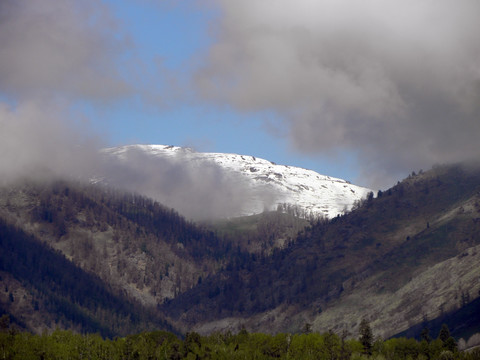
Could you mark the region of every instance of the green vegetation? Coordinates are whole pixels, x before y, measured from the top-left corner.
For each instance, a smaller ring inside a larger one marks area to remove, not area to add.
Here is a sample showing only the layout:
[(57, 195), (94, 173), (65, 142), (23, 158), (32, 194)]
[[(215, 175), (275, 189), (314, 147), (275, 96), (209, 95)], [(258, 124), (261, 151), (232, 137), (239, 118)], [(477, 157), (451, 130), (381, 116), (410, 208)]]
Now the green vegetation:
[(341, 337), (330, 331), (325, 333), (292, 334), (280, 333), (272, 336), (260, 333), (249, 333), (242, 329), (238, 334), (224, 333), (216, 333), (206, 336), (202, 336), (194, 332), (187, 333), (183, 339), (165, 331), (144, 332), (119, 338), (105, 339), (96, 334), (77, 334), (70, 331), (57, 330), (49, 334), (35, 335), (25, 332), (19, 332), (5, 325), (3, 316), (0, 331), (0, 358), (12, 360), (88, 359), (122, 360), (137, 359), (258, 359), (293, 359), (297, 360), (318, 359), (332, 360), (363, 359), (389, 359), (393, 360), (408, 359), (456, 359), (475, 360), (480, 359), (480, 351), (475, 349), (465, 352), (458, 350), (455, 341), (450, 336), (444, 339), (445, 331), (441, 333), (438, 339), (429, 341), (400, 338), (385, 340), (378, 339), (370, 344), (369, 351), (365, 353), (365, 345), (361, 342), (365, 334), (360, 334), (360, 340)]

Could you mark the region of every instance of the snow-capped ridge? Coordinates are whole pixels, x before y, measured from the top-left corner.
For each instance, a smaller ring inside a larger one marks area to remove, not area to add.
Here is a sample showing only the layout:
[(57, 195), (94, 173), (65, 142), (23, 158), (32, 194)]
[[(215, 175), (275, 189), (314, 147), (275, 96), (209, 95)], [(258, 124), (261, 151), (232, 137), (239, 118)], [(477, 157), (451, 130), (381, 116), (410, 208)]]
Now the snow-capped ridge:
[(287, 165), (279, 165), (268, 160), (249, 155), (243, 155), (227, 153), (207, 153), (197, 152), (191, 148), (168, 145), (130, 145), (104, 149), (104, 154), (115, 157), (128, 163), (129, 155), (137, 151), (152, 158), (167, 160), (174, 162), (180, 166), (195, 169), (210, 165), (214, 166), (232, 182), (232, 186), (241, 186), (245, 200), (242, 205), (233, 216), (249, 215), (261, 212), (265, 210), (274, 210), (283, 205), (294, 206), (300, 209), (306, 214), (331, 218), (350, 210), (355, 202), (365, 197), (372, 190), (354, 185), (345, 180), (320, 174), (315, 171)]

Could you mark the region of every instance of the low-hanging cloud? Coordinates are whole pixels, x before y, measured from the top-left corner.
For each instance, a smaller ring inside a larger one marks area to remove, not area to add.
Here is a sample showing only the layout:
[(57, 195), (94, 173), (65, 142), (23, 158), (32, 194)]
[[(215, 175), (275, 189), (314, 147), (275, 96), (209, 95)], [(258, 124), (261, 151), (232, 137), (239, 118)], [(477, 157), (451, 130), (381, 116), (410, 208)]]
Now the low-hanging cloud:
[(480, 155), (478, 140), (480, 136), (480, 27), (480, 2), (473, 0), (450, 1), (446, 0), (367, 0), (363, 1), (341, 0), (264, 0), (217, 0), (223, 13), (213, 30), (217, 38), (195, 78), (196, 88), (205, 99), (227, 103), (243, 111), (272, 110), (289, 125), (291, 139), (296, 148), (307, 153), (324, 153), (345, 149), (356, 152), (363, 172), (361, 181), (366, 185), (384, 187), (408, 172), (440, 163), (474, 159)]
[(272, 206), (276, 200), (275, 195), (268, 187), (257, 186), (254, 190), (250, 184), (241, 174), (227, 171), (212, 161), (190, 158), (191, 150), (171, 156), (159, 156), (134, 147), (123, 152), (121, 156), (113, 155), (107, 150), (104, 154), (102, 168), (98, 174), (103, 182), (118, 188), (139, 193), (156, 200), (167, 206), (175, 209), (188, 218), (198, 220), (233, 217), (248, 214), (241, 211), (247, 205), (248, 211), (252, 209), (251, 199), (258, 201), (261, 211)]
[(85, 180), (92, 176), (101, 168), (101, 164), (98, 160), (98, 151), (101, 142), (78, 126), (74, 129), (73, 125), (64, 120), (68, 113), (56, 104), (25, 101), (14, 108), (0, 102), (0, 185), (20, 179), (34, 178), (44, 180), (54, 178), (66, 178), (80, 180)]

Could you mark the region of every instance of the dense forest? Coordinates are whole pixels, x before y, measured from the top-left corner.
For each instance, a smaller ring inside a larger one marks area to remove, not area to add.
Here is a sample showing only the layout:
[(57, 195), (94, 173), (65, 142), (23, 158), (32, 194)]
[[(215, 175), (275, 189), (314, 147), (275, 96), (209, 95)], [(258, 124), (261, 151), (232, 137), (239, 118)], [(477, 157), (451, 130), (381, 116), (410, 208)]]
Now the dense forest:
[(34, 360), (67, 359), (117, 360), (144, 359), (293, 359), (299, 360), (304, 359), (346, 360), (351, 359), (426, 359), (439, 359), (446, 360), (455, 359), (476, 360), (480, 359), (480, 348), (471, 348), (466, 351), (460, 351), (458, 345), (449, 333), (448, 327), (443, 326), (436, 339), (430, 337), (428, 330), (424, 329), (422, 341), (405, 338), (395, 338), (384, 340), (374, 336), (368, 322), (363, 321), (357, 336), (347, 338), (348, 333), (344, 332), (340, 335), (331, 332), (319, 333), (312, 332), (306, 323), (303, 333), (294, 334), (282, 333), (271, 335), (259, 333), (248, 333), (244, 328), (238, 334), (226, 333), (214, 333), (207, 336), (202, 336), (194, 332), (189, 332), (183, 337), (179, 337), (172, 333), (164, 331), (144, 332), (119, 338), (106, 339), (96, 334), (77, 334), (70, 331), (57, 330), (49, 334), (35, 335), (25, 332), (19, 332), (8, 325), (8, 317), (4, 316), (0, 320), (0, 356), (4, 359)]

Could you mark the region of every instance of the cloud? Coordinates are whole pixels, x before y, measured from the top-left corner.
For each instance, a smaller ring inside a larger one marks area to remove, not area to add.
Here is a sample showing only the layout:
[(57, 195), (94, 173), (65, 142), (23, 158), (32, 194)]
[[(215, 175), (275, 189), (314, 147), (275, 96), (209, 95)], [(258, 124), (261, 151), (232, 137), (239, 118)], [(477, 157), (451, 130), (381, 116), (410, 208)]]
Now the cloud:
[(13, 0), (3, 0), (0, 4), (0, 45), (2, 50), (0, 54), (0, 91), (10, 97), (16, 99), (47, 97), (58, 96), (70, 98), (93, 100), (107, 100), (127, 94), (131, 90), (129, 84), (120, 77), (118, 70), (118, 59), (129, 44), (119, 36), (118, 27), (106, 8), (99, 1), (89, 0), (47, 0), (43, 1)]
[(390, 185), (393, 180), (415, 169), (427, 168), (434, 164), (476, 158), (480, 152), (477, 142), (480, 135), (480, 26), (476, 15), (480, 12), (480, 3), (473, 0), (452, 1), (444, 0), (367, 0), (363, 1), (341, 0), (264, 0), (217, 0), (223, 14), (213, 29), (217, 40), (210, 48), (204, 64), (196, 73), (195, 86), (202, 97), (210, 101), (229, 104), (242, 111), (274, 111), (289, 127), (290, 138), (296, 148), (306, 153), (324, 153), (347, 150), (356, 152), (366, 185), (382, 187)]
[(248, 214), (241, 211), (252, 210), (252, 200), (257, 206), (259, 212), (274, 205), (276, 197), (268, 187), (257, 186), (254, 190), (249, 182), (238, 173), (229, 173), (212, 161), (202, 160), (194, 155), (190, 150), (186, 149), (170, 156), (158, 156), (140, 149), (128, 148), (120, 155), (111, 155), (108, 148), (104, 158), (101, 171), (97, 174), (101, 177), (103, 182), (118, 188), (142, 194), (158, 201), (167, 206), (175, 209), (188, 218), (200, 220), (238, 216)]
[(98, 161), (98, 150), (101, 144), (92, 136), (86, 133), (86, 129), (78, 127), (74, 128), (72, 124), (64, 121), (67, 111), (57, 105), (27, 101), (15, 108), (0, 103), (0, 183), (4, 184), (22, 178), (48, 179), (57, 177), (84, 180), (92, 176), (101, 164)]
[[(175, 92), (182, 91), (174, 88), (177, 80), (161, 62), (155, 74), (148, 73), (153, 67), (144, 68), (138, 54), (107, 6), (96, 0), (46, 0), (42, 1), (16, 0), (2, 0), (0, 4), (0, 179), (1, 185), (23, 178), (51, 179), (62, 178), (88, 180), (102, 175), (107, 182), (117, 187), (152, 197), (192, 218), (207, 218), (213, 216), (225, 216), (237, 212), (245, 201), (244, 184), (230, 177), (213, 164), (203, 163), (195, 167), (186, 167), (178, 161), (157, 159), (135, 152), (128, 153), (131, 162), (123, 163), (99, 157), (99, 151), (104, 145), (84, 121), (81, 109), (83, 103), (93, 106), (115, 103), (121, 100), (138, 101), (146, 106), (170, 101), (161, 98), (165, 91)], [(171, 98), (180, 98), (179, 93)]]
[(81, 101), (105, 104), (126, 97), (132, 90), (132, 86), (120, 76), (117, 70), (128, 44), (117, 30), (117, 25), (106, 8), (99, 1), (49, 0), (42, 1), (14, 0), (0, 1), (0, 154), (0, 176), (3, 182), (25, 176), (44, 177), (49, 176), (88, 177), (98, 165), (95, 153), (100, 147), (100, 143), (90, 127), (81, 124), (81, 114), (75, 106)]

